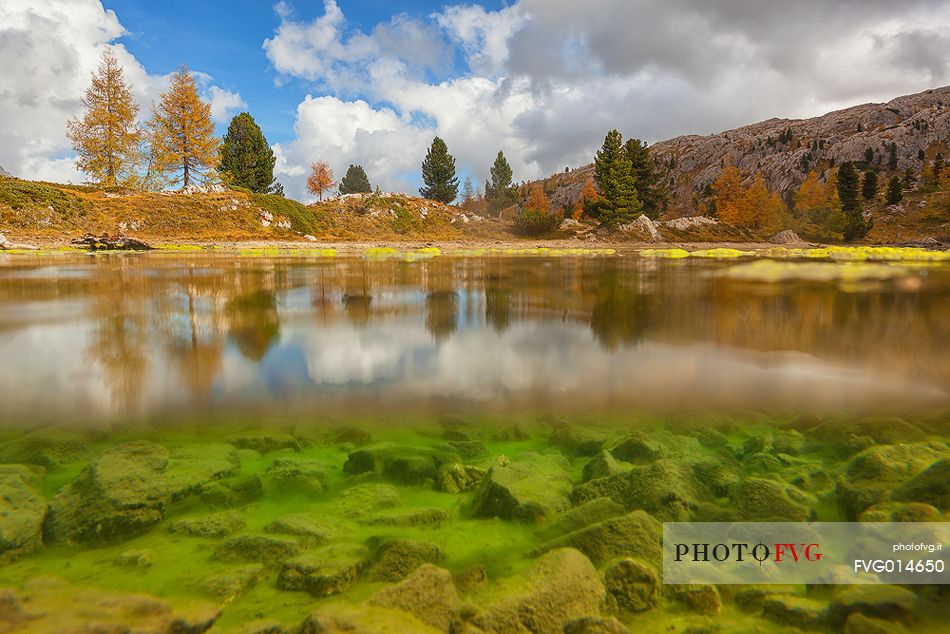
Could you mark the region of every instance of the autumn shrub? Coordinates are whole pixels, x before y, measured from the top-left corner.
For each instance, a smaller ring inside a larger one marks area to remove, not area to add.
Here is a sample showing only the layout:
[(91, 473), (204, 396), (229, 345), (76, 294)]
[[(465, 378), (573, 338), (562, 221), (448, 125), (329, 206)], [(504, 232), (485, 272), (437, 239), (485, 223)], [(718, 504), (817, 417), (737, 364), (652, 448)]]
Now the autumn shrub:
[(413, 231), (417, 225), (417, 220), (410, 210), (406, 206), (401, 203), (394, 203), (391, 207), (395, 215), (392, 221), (392, 227), (395, 232), (401, 235), (407, 234)]
[(514, 228), (516, 233), (527, 236), (541, 236), (552, 232), (560, 225), (560, 218), (550, 211), (548, 200), (541, 185), (536, 184), (530, 189), (528, 199), (515, 218)]
[(292, 229), (298, 233), (314, 235), (327, 230), (331, 223), (327, 217), (317, 207), (309, 207), (299, 202), (274, 194), (265, 194), (251, 193), (247, 195), (253, 204), (271, 213), (275, 216), (284, 216), (290, 220)]

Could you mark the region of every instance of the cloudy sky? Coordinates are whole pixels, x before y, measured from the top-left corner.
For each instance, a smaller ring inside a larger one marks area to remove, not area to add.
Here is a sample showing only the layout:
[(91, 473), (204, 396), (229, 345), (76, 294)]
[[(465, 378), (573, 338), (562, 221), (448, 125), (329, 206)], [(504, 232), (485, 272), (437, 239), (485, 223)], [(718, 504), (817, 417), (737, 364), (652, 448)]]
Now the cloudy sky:
[(445, 138), (461, 172), (482, 181), (497, 150), (503, 148), (521, 181), (589, 162), (605, 131), (613, 127), (651, 142), (686, 133), (710, 133), (775, 116), (804, 117), (867, 101), (880, 101), (950, 82), (950, 3), (946, 0), (585, 0), (527, 0), (473, 4), (402, 3), (379, 0), (315, 0), (199, 2), (191, 0), (1, 0), (0, 17), (0, 165), (20, 177), (79, 182), (65, 135), (65, 121), (80, 110), (79, 100), (104, 46), (114, 46), (145, 112), (182, 62), (195, 71), (222, 134), (231, 115), (246, 109), (255, 116), (278, 155), (279, 176), (289, 195), (304, 199), (303, 178), (311, 160), (326, 159), (340, 176), (351, 162), (364, 165), (372, 181), (387, 190), (415, 191), (419, 184), (419, 164), (434, 134)]

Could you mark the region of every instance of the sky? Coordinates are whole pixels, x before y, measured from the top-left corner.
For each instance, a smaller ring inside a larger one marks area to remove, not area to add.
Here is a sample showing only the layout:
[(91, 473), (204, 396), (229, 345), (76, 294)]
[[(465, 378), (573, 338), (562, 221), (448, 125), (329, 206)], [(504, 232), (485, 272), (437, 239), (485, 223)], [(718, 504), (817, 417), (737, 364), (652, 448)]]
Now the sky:
[(276, 175), (291, 197), (309, 201), (304, 182), (311, 161), (327, 160), (340, 178), (350, 163), (363, 164), (372, 182), (386, 191), (415, 192), (421, 183), (420, 164), (435, 134), (445, 139), (462, 175), (483, 183), (496, 152), (503, 149), (519, 180), (529, 180), (588, 163), (610, 128), (652, 142), (684, 134), (708, 134), (773, 117), (808, 117), (867, 101), (880, 101), (950, 83), (950, 0), (585, 0), (526, 0), (464, 4), (370, 0), (283, 0), (278, 2), (169, 0), (0, 0), (0, 166), (24, 178), (83, 182), (64, 132), (67, 119), (82, 111), (80, 99), (105, 47), (113, 47), (145, 115), (181, 63), (193, 70), (222, 135), (231, 116), (246, 110), (254, 116), (278, 157)]

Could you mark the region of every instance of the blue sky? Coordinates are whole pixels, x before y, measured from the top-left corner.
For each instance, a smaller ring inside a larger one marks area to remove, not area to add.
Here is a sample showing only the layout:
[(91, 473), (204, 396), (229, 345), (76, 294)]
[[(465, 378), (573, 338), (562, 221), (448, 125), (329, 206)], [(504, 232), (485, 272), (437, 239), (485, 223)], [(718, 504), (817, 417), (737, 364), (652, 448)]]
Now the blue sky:
[(81, 97), (104, 49), (113, 48), (144, 111), (166, 86), (169, 73), (185, 62), (194, 71), (222, 131), (229, 117), (246, 108), (258, 121), (278, 157), (276, 174), (291, 197), (308, 200), (304, 184), (310, 162), (326, 159), (339, 177), (351, 163), (363, 165), (373, 183), (388, 191), (415, 192), (420, 184), (420, 164), (434, 135), (444, 138), (460, 172), (482, 183), (497, 152), (503, 149), (518, 180), (529, 180), (589, 163), (608, 129), (652, 142), (680, 135), (717, 132), (774, 117), (808, 117), (863, 102), (883, 101), (950, 82), (950, 4), (945, 0), (861, 0), (860, 5), (822, 0), (727, 2), (704, 0), (531, 0), (392, 3), (379, 0), (280, 0), (276, 2), (169, 0), (1, 0), (0, 15), (0, 167), (31, 179), (82, 182), (65, 131), (67, 121), (82, 111)]

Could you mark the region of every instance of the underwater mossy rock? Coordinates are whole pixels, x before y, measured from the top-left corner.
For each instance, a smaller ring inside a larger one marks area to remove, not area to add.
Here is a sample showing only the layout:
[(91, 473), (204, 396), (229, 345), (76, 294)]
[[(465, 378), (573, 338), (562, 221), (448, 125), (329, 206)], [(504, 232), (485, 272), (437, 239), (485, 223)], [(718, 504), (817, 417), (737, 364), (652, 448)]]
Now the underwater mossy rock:
[(592, 480), (574, 487), (571, 496), (572, 502), (577, 505), (599, 497), (608, 497), (621, 504), (628, 510), (639, 509), (645, 510), (665, 521), (685, 521), (699, 499), (706, 499), (711, 496), (694, 478), (688, 466), (669, 459), (660, 459), (648, 465), (635, 467), (630, 470), (606, 477)]
[(373, 558), (373, 562), (367, 573), (367, 577), (370, 581), (389, 582), (401, 581), (421, 565), (438, 563), (444, 558), (445, 554), (439, 546), (430, 542), (402, 539), (387, 539), (378, 545)]
[(557, 423), (554, 428), (549, 438), (549, 445), (562, 449), (567, 454), (575, 456), (592, 456), (598, 453), (611, 436), (605, 431), (579, 425), (572, 425), (565, 423)]
[(151, 549), (131, 549), (123, 552), (113, 560), (113, 564), (120, 567), (145, 569), (151, 567), (158, 558), (157, 554)]
[(243, 566), (233, 567), (224, 572), (209, 575), (201, 579), (196, 588), (214, 597), (227, 600), (232, 599), (254, 586), (265, 576), (265, 568), (261, 563)]
[(170, 522), (167, 529), (171, 533), (181, 534), (194, 537), (213, 538), (220, 538), (232, 535), (244, 529), (245, 521), (239, 513), (232, 511), (224, 511), (181, 518)]
[(147, 441), (135, 441), (107, 450), (85, 467), (76, 479), (52, 499), (44, 527), (44, 536), (51, 541), (64, 541), (80, 543), (101, 543), (122, 540), (145, 532), (163, 519), (166, 506), (170, 500), (163, 475), (168, 462), (168, 452), (164, 447)]
[(565, 623), (562, 630), (563, 634), (630, 634), (630, 630), (614, 617), (604, 617), (586, 616), (571, 620)]
[(231, 445), (223, 443), (208, 443), (180, 447), (170, 452), (168, 462), (164, 471), (164, 483), (171, 501), (176, 501), (202, 492), (208, 483), (236, 475), (240, 469), (240, 462), (237, 450)]
[[(21, 622), (31, 634), (62, 634), (66, 632), (90, 632), (105, 633), (134, 632), (138, 634), (197, 634), (210, 630), (221, 613), (221, 606), (210, 602), (179, 599), (163, 599), (146, 594), (136, 594), (95, 589), (72, 584), (57, 578), (36, 578), (21, 592), (0, 591), (0, 626), (5, 626), (8, 613)], [(4, 631), (25, 631), (18, 628)]]
[(258, 562), (272, 565), (297, 554), (301, 550), (298, 542), (294, 539), (269, 535), (236, 535), (219, 544), (215, 551), (216, 559), (227, 562)]
[(424, 484), (435, 483), (438, 477), (438, 470), (441, 465), (462, 462), (457, 452), (420, 447), (404, 446), (392, 443), (381, 443), (359, 449), (350, 453), (343, 467), (344, 474), (353, 475), (368, 473), (375, 473), (395, 483), (404, 484)]
[(431, 627), (406, 611), (363, 604), (356, 605), (341, 603), (322, 606), (308, 617), (298, 630), (298, 634), (444, 634), (444, 631)]
[(665, 456), (666, 452), (662, 444), (656, 440), (652, 439), (642, 432), (637, 431), (629, 434), (618, 442), (609, 448), (611, 455), (618, 460), (637, 465), (649, 464)]
[(246, 434), (234, 438), (231, 442), (234, 446), (240, 449), (249, 449), (264, 454), (280, 450), (287, 449), (298, 452), (302, 449), (300, 441), (292, 435), (284, 433), (269, 433), (263, 432)]
[(319, 544), (331, 541), (340, 537), (348, 527), (338, 520), (332, 522), (319, 515), (305, 513), (298, 513), (282, 516), (272, 521), (265, 527), (265, 531), (271, 533), (304, 537)]
[(317, 495), (323, 492), (333, 467), (324, 461), (307, 459), (295, 457), (281, 457), (274, 460), (265, 472), (265, 482), (281, 492), (293, 491), (309, 495)]
[(241, 506), (262, 498), (264, 494), (262, 478), (257, 473), (248, 476), (233, 478), (227, 480), (208, 483), (202, 487), (200, 494), (201, 501), (209, 506), (223, 508)]
[(777, 481), (758, 478), (748, 478), (737, 487), (732, 503), (740, 518), (745, 521), (806, 522), (814, 517), (814, 512), (805, 502), (809, 501), (805, 494), (790, 485)]
[(503, 519), (533, 523), (547, 521), (570, 507), (569, 495), (571, 490), (566, 460), (559, 456), (555, 457), (528, 452), (511, 459), (503, 457), (496, 460), (488, 470), (477, 492), (474, 502), (474, 512), (477, 517), (499, 517)]
[(338, 497), (329, 504), (327, 509), (330, 513), (337, 514), (349, 518), (360, 518), (379, 511), (398, 507), (402, 504), (399, 491), (396, 487), (388, 484), (361, 484), (343, 490)]
[(868, 508), (859, 516), (858, 521), (865, 522), (939, 522), (944, 520), (940, 510), (928, 504), (912, 502), (884, 502)]
[(450, 572), (430, 564), (424, 564), (408, 577), (399, 583), (380, 590), (368, 601), (372, 605), (400, 610), (410, 613), (426, 624), (443, 632), (448, 632), (459, 613), (459, 598)]
[(906, 482), (892, 494), (892, 499), (900, 501), (917, 502), (929, 504), (943, 511), (950, 508), (950, 459), (944, 459), (935, 463)]
[(628, 471), (634, 466), (631, 464), (619, 461), (608, 450), (602, 450), (593, 457), (585, 464), (582, 474), (583, 481), (587, 482), (594, 479), (603, 478)]
[(940, 460), (950, 457), (950, 451), (945, 444), (932, 442), (898, 445), (882, 445), (869, 447), (852, 458), (848, 464), (843, 475), (837, 480), (836, 492), (839, 507), (847, 519), (853, 521), (865, 510), (874, 505), (888, 500), (892, 492), (908, 480)]
[(906, 620), (910, 618), (917, 602), (916, 594), (906, 588), (894, 585), (858, 585), (844, 587), (833, 595), (829, 608), (828, 617), (832, 626), (841, 627), (852, 613), (856, 612), (867, 616), (889, 620)]
[(717, 497), (727, 497), (736, 485), (740, 482), (741, 478), (738, 467), (734, 459), (729, 459), (719, 455), (715, 455), (701, 460), (692, 465), (692, 472), (695, 478), (702, 483)]
[(659, 578), (655, 568), (644, 562), (628, 558), (623, 558), (610, 562), (604, 569), (604, 583), (607, 593), (607, 606), (612, 613), (625, 614), (641, 612), (655, 607), (659, 600)]
[(436, 488), (441, 491), (454, 494), (479, 488), (486, 474), (486, 470), (476, 466), (456, 463), (440, 465), (437, 477)]
[(401, 510), (379, 512), (357, 521), (363, 524), (374, 526), (407, 527), (437, 527), (449, 520), (450, 516), (445, 509), (431, 507), (429, 508), (416, 508)]
[(485, 444), (481, 440), (473, 439), (466, 440), (452, 440), (439, 447), (439, 450), (445, 452), (447, 455), (456, 454), (465, 460), (471, 460), (485, 455), (487, 451)]
[(85, 439), (74, 433), (58, 430), (43, 430), (23, 434), (0, 445), (0, 462), (12, 464), (20, 463), (40, 466), (51, 472), (61, 469), (64, 465), (81, 461), (87, 458), (90, 452)]
[(494, 596), (499, 597), (472, 619), (472, 623), (486, 632), (561, 632), (565, 623), (574, 619), (589, 616), (600, 616), (606, 597), (606, 592), (596, 569), (589, 559), (577, 550), (570, 548), (559, 548), (542, 556), (527, 570), (515, 578), (504, 581)]
[(40, 467), (23, 465), (0, 465), (0, 563), (31, 553), (41, 547), (43, 523), (47, 512), (47, 502), (39, 490), (42, 480), (44, 469)]
[(622, 505), (609, 498), (604, 497), (591, 500), (569, 510), (559, 516), (553, 521), (540, 527), (536, 532), (540, 539), (549, 540), (571, 533), (591, 525), (624, 514), (624, 509)]
[(717, 616), (721, 613), (723, 606), (721, 595), (715, 585), (708, 584), (681, 584), (667, 587), (666, 594), (671, 598), (686, 606), (691, 612), (706, 616)]
[(551, 541), (540, 547), (538, 553), (566, 547), (574, 548), (585, 554), (595, 565), (600, 566), (615, 558), (627, 557), (642, 560), (657, 567), (662, 559), (661, 541), (662, 537), (662, 524), (646, 512), (638, 510), (624, 515), (596, 523)]
[(873, 417), (855, 420), (851, 419), (844, 420), (834, 419), (826, 421), (810, 421), (806, 419), (798, 425), (805, 438), (804, 450), (828, 454), (841, 458), (849, 457), (873, 445), (895, 445), (921, 442), (926, 439), (925, 433), (918, 427), (898, 418), (881, 418)]
[(277, 587), (282, 590), (307, 592), (316, 597), (323, 597), (345, 592), (368, 564), (370, 554), (367, 548), (359, 544), (342, 543), (322, 547), (283, 562), (277, 580)]
[(905, 634), (909, 631), (902, 624), (891, 622), (881, 619), (866, 616), (856, 611), (850, 615), (845, 622), (843, 630), (844, 634)]
[(828, 601), (790, 595), (776, 595), (765, 598), (761, 605), (763, 617), (782, 625), (807, 630), (826, 629), (828, 614)]

